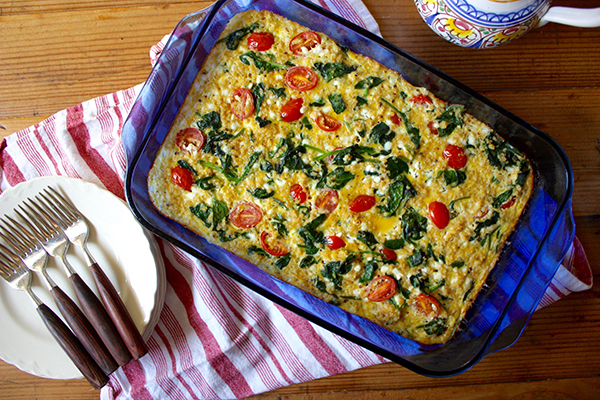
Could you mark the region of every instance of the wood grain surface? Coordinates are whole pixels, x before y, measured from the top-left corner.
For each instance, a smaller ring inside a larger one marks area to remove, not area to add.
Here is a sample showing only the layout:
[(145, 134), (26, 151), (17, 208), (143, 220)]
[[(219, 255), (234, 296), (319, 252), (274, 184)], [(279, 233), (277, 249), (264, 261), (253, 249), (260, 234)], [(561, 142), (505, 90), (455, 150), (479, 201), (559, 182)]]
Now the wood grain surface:
[[(379, 24), (384, 38), (460, 81), (550, 135), (564, 148), (572, 163), (575, 176), (573, 204), (578, 236), (585, 248), (597, 282), (600, 277), (600, 28), (586, 29), (550, 24), (529, 33), (523, 38), (500, 48), (481, 51), (460, 48), (441, 39), (425, 25), (411, 0), (363, 0)], [(149, 49), (174, 27), (181, 18), (211, 3), (189, 1), (24, 0), (20, 1), (0, 1), (0, 123), (7, 129), (0, 132), (4, 136), (36, 123), (58, 111), (86, 100), (143, 83), (150, 72)], [(600, 395), (600, 292), (597, 284), (592, 290), (574, 294), (535, 313), (520, 339), (510, 348), (488, 356), (469, 371), (451, 378), (437, 379), (420, 376), (392, 363), (370, 367), (257, 395), (255, 399), (324, 400), (351, 399), (599, 399)], [(0, 361), (0, 399), (99, 399), (99, 394), (84, 380), (48, 380), (29, 375)], [(600, 7), (600, 0), (555, 0), (554, 5), (589, 7)]]

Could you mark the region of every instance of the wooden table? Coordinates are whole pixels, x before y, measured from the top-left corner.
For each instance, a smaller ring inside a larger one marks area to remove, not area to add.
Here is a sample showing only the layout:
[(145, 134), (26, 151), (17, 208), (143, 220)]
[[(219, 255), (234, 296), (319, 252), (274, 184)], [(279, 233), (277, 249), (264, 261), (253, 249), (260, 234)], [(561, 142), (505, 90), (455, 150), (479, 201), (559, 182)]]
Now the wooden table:
[[(576, 183), (573, 204), (579, 238), (585, 247), (597, 281), (600, 272), (600, 28), (584, 29), (551, 24), (529, 33), (518, 41), (494, 50), (477, 51), (459, 48), (442, 40), (424, 24), (411, 0), (364, 0), (380, 25), (384, 38), (454, 77), (549, 134), (560, 143), (572, 161)], [(183, 16), (207, 6), (210, 2), (135, 0), (20, 0), (0, 2), (0, 123), (6, 127), (0, 134), (7, 135), (40, 121), (58, 111), (94, 97), (131, 87), (145, 80), (150, 70), (148, 50), (174, 27)], [(255, 397), (267, 399), (370, 399), (383, 398), (412, 399), (507, 399), (600, 399), (600, 290), (597, 285), (590, 291), (574, 294), (536, 313), (518, 342), (511, 348), (489, 356), (469, 371), (453, 378), (435, 379), (420, 376), (391, 363), (284, 388)], [(6, 363), (0, 362), (0, 399), (96, 399), (100, 396), (83, 380), (57, 381), (31, 376)], [(599, 8), (600, 0), (556, 0), (553, 4)]]

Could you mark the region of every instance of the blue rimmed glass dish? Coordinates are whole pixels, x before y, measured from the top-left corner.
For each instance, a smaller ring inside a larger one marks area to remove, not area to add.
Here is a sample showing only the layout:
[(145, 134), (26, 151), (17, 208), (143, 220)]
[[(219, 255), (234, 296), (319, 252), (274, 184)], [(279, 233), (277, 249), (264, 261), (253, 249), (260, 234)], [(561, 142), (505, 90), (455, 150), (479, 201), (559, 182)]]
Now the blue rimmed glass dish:
[[(123, 128), (123, 140), (127, 155), (126, 197), (133, 214), (146, 228), (269, 299), (321, 326), (416, 372), (427, 376), (444, 377), (464, 372), (488, 354), (507, 347), (517, 340), (542, 297), (575, 235), (571, 201), (573, 188), (573, 173), (567, 156), (553, 139), (447, 75), (371, 33), (305, 0), (220, 0), (207, 9), (187, 16), (178, 24), (140, 93)], [(149, 200), (146, 180), (155, 156), (208, 53), (233, 15), (251, 9), (270, 10), (316, 31), (324, 33), (338, 42), (399, 72), (413, 85), (426, 87), (437, 96), (450, 103), (463, 104), (468, 112), (491, 126), (512, 144), (527, 154), (533, 165), (535, 176), (535, 188), (529, 204), (499, 261), (453, 338), (446, 345), (423, 346), (314, 297), (295, 287), (272, 277), (257, 267), (233, 255), (158, 213)]]

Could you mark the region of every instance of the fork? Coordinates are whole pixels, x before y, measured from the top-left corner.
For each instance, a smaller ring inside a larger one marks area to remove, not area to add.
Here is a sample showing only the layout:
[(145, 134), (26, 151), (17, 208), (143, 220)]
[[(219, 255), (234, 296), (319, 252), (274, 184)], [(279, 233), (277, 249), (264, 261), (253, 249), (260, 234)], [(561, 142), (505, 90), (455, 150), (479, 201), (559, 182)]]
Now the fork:
[(98, 298), (69, 263), (66, 257), (69, 243), (60, 226), (56, 224), (50, 215), (36, 202), (28, 198), (19, 207), (22, 212), (14, 210), (29, 228), (32, 233), (48, 254), (60, 259), (75, 292), (84, 313), (94, 327), (99, 336), (117, 363), (122, 366), (128, 363), (133, 358), (124, 343), (106, 310)]
[(90, 356), (76, 337), (55, 313), (38, 298), (31, 288), (32, 277), (30, 272), (27, 268), (20, 260), (18, 256), (5, 246), (0, 243), (0, 276), (12, 287), (18, 290), (22, 290), (27, 293), (34, 303), (37, 311), (47, 328), (61, 347), (67, 354), (90, 384), (97, 390), (103, 387), (108, 381), (107, 377)]
[(37, 272), (42, 276), (61, 314), (75, 335), (90, 355), (107, 376), (119, 367), (89, 321), (76, 304), (53, 280), (46, 271), (48, 255), (36, 239), (18, 222), (6, 215), (6, 220), (0, 218), (0, 231), (0, 236), (11, 246), (13, 251), (30, 270)]
[(89, 233), (89, 226), (85, 218), (77, 208), (62, 195), (51, 186), (38, 195), (43, 198), (71, 243), (78, 245), (83, 250), (89, 270), (90, 269), (101, 298), (108, 312), (134, 359), (138, 359), (147, 353), (147, 349), (143, 339), (115, 288), (88, 249), (87, 244)]

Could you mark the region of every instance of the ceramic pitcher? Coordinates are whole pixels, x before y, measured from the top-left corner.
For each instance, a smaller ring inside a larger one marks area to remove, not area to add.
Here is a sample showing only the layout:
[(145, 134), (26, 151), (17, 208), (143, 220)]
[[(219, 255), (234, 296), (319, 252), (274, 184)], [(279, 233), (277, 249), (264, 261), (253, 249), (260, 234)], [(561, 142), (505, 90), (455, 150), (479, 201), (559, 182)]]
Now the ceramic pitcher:
[(600, 27), (600, 8), (584, 9), (565, 7), (550, 7), (551, 0), (414, 0), (419, 12), (425, 21), (438, 35), (451, 42), (460, 46), (474, 48), (490, 48), (507, 43), (522, 36), (534, 27), (543, 25), (549, 22), (553, 22), (582, 27)]

